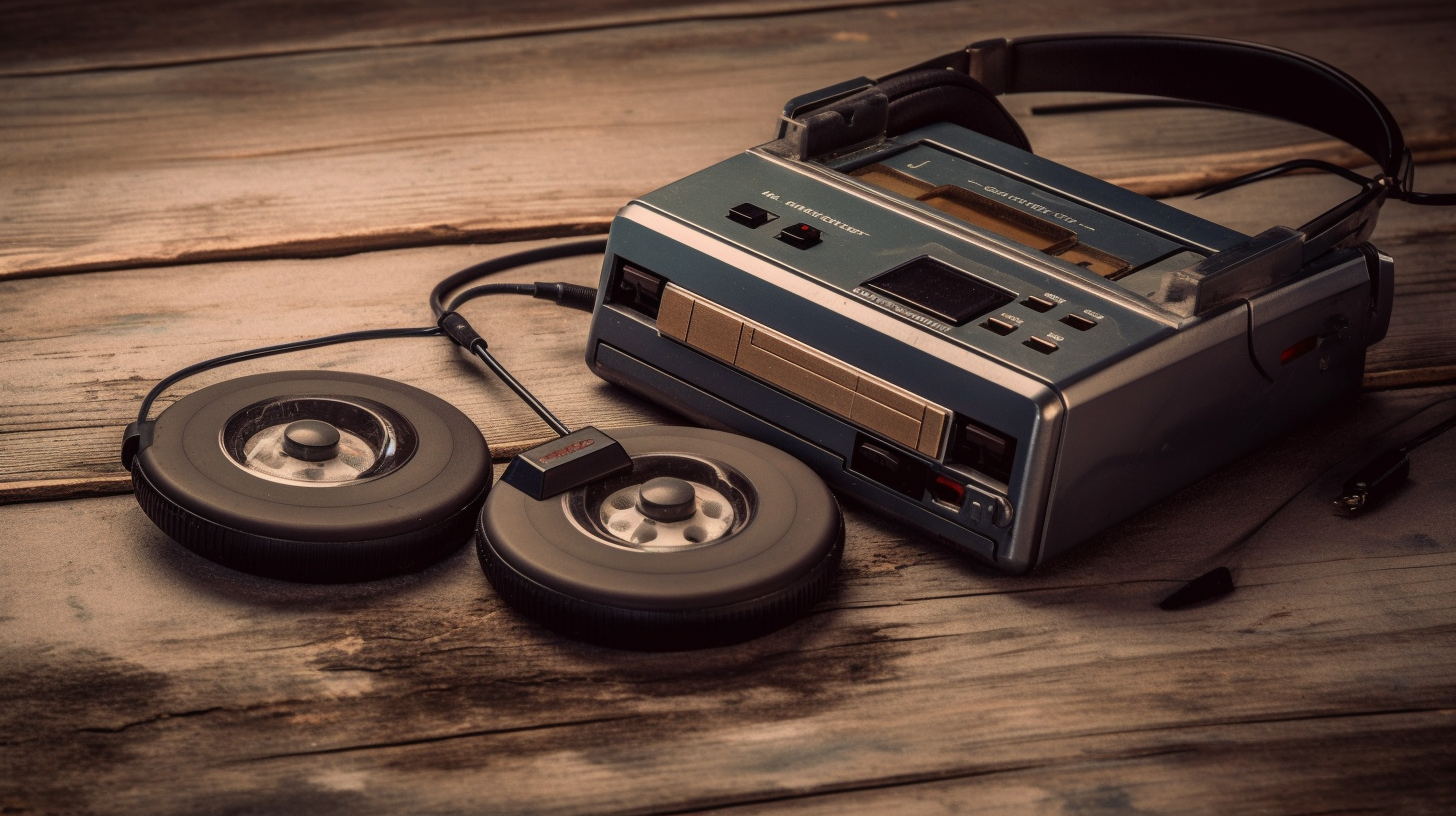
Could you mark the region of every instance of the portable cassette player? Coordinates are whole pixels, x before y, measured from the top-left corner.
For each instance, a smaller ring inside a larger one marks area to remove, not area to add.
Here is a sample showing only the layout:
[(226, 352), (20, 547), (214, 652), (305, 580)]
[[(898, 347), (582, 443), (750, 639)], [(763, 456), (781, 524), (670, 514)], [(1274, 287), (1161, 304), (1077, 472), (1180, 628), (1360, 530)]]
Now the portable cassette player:
[[(1360, 386), (1366, 348), (1386, 333), (1393, 282), (1393, 262), (1366, 242), (1380, 204), (1409, 161), (1390, 113), (1354, 80), (1321, 63), (1273, 48), (1190, 37), (1085, 35), (981, 43), (880, 80), (857, 79), (789, 102), (776, 139), (628, 203), (612, 223), (586, 358), (595, 373), (700, 421), (760, 439), (797, 456), (837, 488), (1005, 570), (1025, 571), (1210, 472)], [(1278, 226), (1250, 237), (1035, 156), (995, 93), (1070, 90), (1155, 94), (1271, 114), (1329, 132), (1365, 150), (1386, 172), (1353, 198), (1298, 230)]]

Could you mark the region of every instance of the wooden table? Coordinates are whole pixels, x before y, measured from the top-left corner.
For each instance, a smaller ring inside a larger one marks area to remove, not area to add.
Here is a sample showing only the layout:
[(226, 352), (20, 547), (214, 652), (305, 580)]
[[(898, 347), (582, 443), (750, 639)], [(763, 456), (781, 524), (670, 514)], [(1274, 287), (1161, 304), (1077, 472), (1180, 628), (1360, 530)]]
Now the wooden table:
[[(1391, 105), (1421, 163), (1421, 189), (1456, 191), (1456, 9), (1443, 2), (1332, 8), (1321, 2), (1233, 0), (1214, 7), (1128, 0), (1007, 4), (777, 0), (747, 2), (563, 2), (484, 12), (465, 2), (299, 7), (253, 1), (0, 5), (0, 515), (0, 813), (202, 812), (879, 813), (1453, 812), (1456, 787), (1456, 433), (1414, 455), (1412, 483), (1385, 508), (1357, 521), (1330, 516), (1329, 500), (1363, 455), (1456, 413), (1455, 211), (1388, 204), (1375, 242), (1397, 258), (1397, 303), (1390, 337), (1369, 354), (1365, 393), (1024, 578), (983, 569), (851, 504), (845, 568), (830, 596), (805, 621), (743, 646), (675, 654), (626, 653), (572, 643), (523, 619), (496, 599), (468, 548), (418, 575), (347, 587), (294, 585), (234, 573), (193, 556), (160, 534), (134, 502), (117, 456), (120, 432), (151, 383), (190, 362), (229, 351), (358, 328), (428, 323), (428, 288), (455, 268), (543, 242), (600, 231), (625, 200), (764, 140), (784, 99), (855, 75), (877, 75), (983, 37), (1095, 29), (1178, 31), (1256, 39), (1314, 54), (1359, 77)], [(1298, 127), (1211, 110), (1118, 111), (1076, 116), (1030, 115), (1054, 98), (1012, 100), (1040, 153), (1245, 230), (1302, 222), (1345, 191), (1338, 179), (1296, 176), (1194, 203), (1185, 195), (1212, 180), (1299, 155), (1360, 164), (1351, 151)], [(502, 387), (443, 341), (395, 340), (318, 350), (211, 372), (172, 390), (164, 403), (203, 384), (258, 371), (321, 367), (375, 373), (424, 387), (460, 407), (484, 428), (499, 462), (550, 433)], [(468, 308), (500, 355), (568, 423), (615, 427), (677, 419), (592, 377), (581, 363), (587, 317), (540, 304), (480, 302)], [(1239, 589), (1217, 603), (1170, 613), (1155, 604), (1180, 584), (1218, 563), (1233, 567)], [(578, 258), (502, 275), (502, 279), (595, 282), (596, 260)], [(324, 307), (296, 295), (300, 282), (329, 296)]]

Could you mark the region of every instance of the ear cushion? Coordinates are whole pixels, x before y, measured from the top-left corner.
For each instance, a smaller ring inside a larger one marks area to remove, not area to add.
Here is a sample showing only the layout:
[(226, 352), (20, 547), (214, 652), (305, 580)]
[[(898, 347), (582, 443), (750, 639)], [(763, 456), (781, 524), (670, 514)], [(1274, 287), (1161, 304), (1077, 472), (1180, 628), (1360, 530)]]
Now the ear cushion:
[(1030, 152), (1030, 143), (1014, 117), (1002, 106), (993, 93), (975, 79), (957, 71), (941, 69), (930, 69), (895, 76), (879, 82), (875, 89), (890, 99), (887, 135), (895, 136), (935, 122), (950, 122)]

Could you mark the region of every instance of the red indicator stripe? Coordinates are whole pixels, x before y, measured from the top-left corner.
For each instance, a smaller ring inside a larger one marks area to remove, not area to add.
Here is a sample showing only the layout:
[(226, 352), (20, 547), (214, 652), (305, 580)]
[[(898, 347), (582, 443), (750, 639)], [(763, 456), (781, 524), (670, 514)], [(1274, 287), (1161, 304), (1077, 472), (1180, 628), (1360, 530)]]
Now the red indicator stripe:
[(1280, 360), (1281, 364), (1286, 364), (1306, 354), (1314, 349), (1317, 345), (1317, 336), (1310, 336), (1290, 346), (1281, 352)]

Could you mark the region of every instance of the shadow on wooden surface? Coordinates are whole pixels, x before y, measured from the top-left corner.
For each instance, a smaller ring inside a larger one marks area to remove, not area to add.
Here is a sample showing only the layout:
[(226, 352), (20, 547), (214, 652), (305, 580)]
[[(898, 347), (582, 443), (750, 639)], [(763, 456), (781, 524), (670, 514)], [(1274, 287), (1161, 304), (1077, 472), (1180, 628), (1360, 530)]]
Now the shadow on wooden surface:
[[(1456, 773), (1449, 761), (1456, 567), (1456, 482), (1440, 463), (1456, 455), (1456, 434), (1417, 452), (1410, 488), (1368, 519), (1333, 518), (1327, 502), (1371, 437), (1408, 438), (1453, 404), (1407, 419), (1454, 389), (1369, 394), (1164, 502), (1028, 577), (1003, 576), (916, 540), (898, 527), (851, 507), (845, 571), (830, 598), (810, 617), (777, 634), (737, 647), (655, 656), (574, 644), (526, 622), (494, 598), (469, 549), (416, 576), (348, 587), (302, 587), (235, 574), (186, 553), (157, 531), (128, 497), (0, 508), (11, 543), (0, 551), (8, 588), (0, 603), (2, 804), (14, 812), (395, 812), (676, 813), (753, 805), (745, 812), (1060, 812), (1078, 802), (1097, 812), (1226, 812), (1348, 809), (1440, 813), (1456, 800)], [(1240, 587), (1223, 601), (1171, 614), (1156, 609), (1157, 600), (1213, 562), (1233, 565)], [(1242, 549), (1229, 548), (1287, 502), (1287, 506)]]

